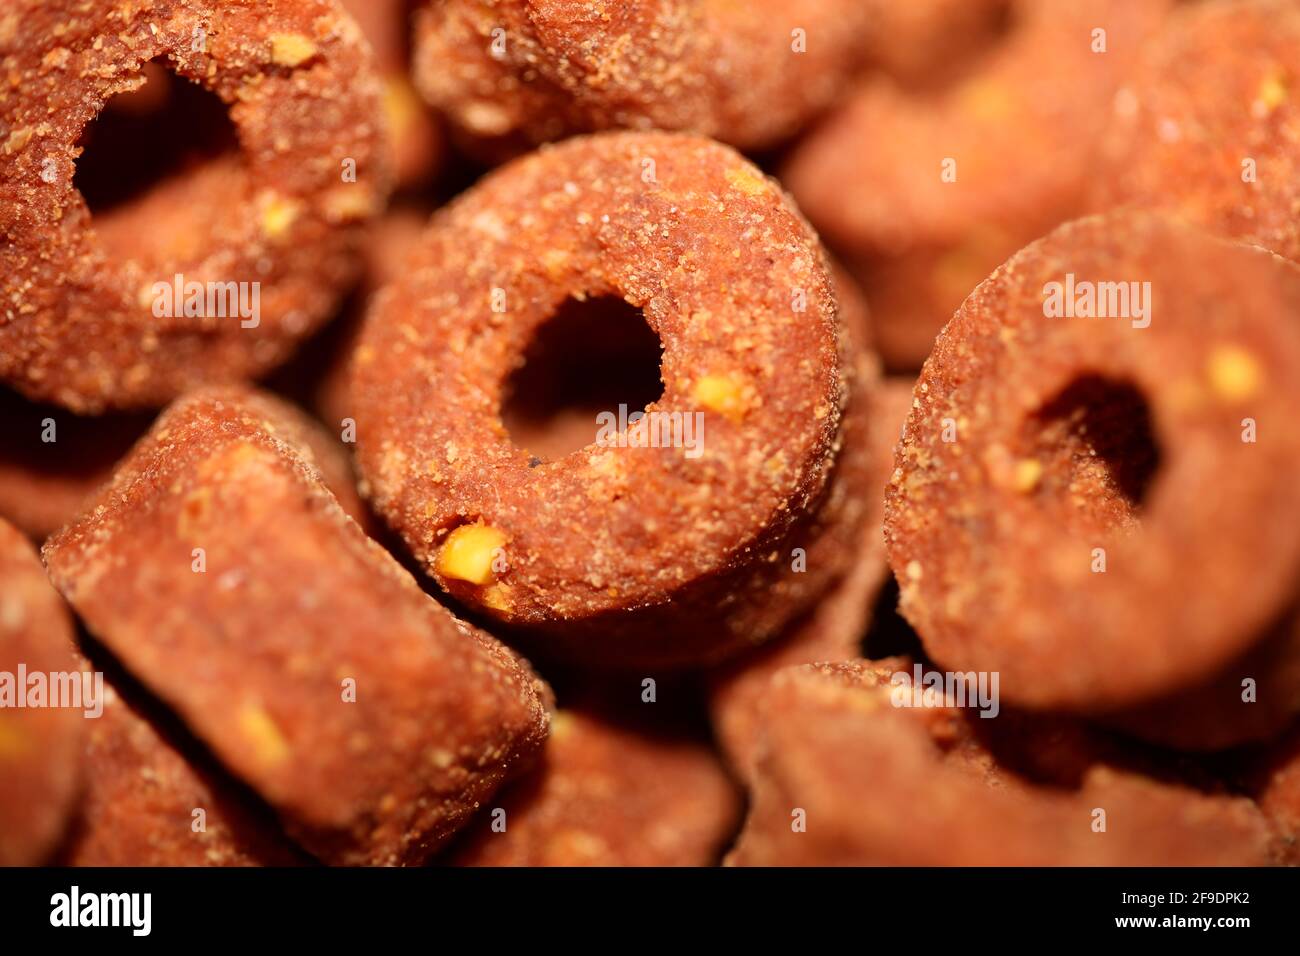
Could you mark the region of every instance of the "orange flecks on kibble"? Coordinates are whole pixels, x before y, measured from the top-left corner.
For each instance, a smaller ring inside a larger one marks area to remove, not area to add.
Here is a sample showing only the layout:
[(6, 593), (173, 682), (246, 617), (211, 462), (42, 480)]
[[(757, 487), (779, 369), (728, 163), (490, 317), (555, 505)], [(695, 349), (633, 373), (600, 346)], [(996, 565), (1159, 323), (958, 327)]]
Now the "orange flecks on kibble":
[(34, 131), (30, 128), (22, 128), (11, 132), (5, 142), (3, 149), (5, 154), (11, 154), (21, 151), (31, 139)]
[(509, 612), (513, 606), (511, 589), (506, 585), (498, 583), (486, 589), (483, 594), (483, 602), (486, 607), (502, 612)]
[(189, 539), (206, 527), (211, 516), (214, 494), (211, 487), (204, 486), (194, 490), (185, 498), (177, 520), (177, 532), (183, 539)]
[(493, 580), (494, 574), (493, 563), (498, 549), (503, 547), (506, 541), (505, 532), (481, 522), (475, 524), (458, 527), (448, 535), (438, 555), (436, 569), (443, 577), (466, 581), (479, 586), (487, 584)]
[(571, 712), (559, 709), (551, 718), (551, 739), (554, 740), (572, 735), (576, 728), (574, 718)]
[(391, 129), (396, 133), (401, 133), (410, 128), (423, 108), (417, 94), (407, 79), (399, 74), (392, 74), (384, 78), (383, 99), (383, 108)]
[(1289, 97), (1285, 76), (1281, 70), (1275, 69), (1266, 74), (1261, 83), (1256, 96), (1256, 109), (1262, 112), (1266, 115), (1272, 112), (1287, 101)]
[(982, 78), (966, 85), (961, 92), (961, 100), (964, 107), (975, 117), (987, 120), (999, 119), (1011, 116), (1017, 107), (1011, 91), (1005, 84), (991, 78)]
[(261, 706), (254, 704), (248, 704), (239, 713), (239, 728), (241, 733), (253, 746), (255, 756), (260, 763), (271, 766), (281, 763), (289, 757), (290, 747), (280, 730), (270, 715)]
[(31, 745), (31, 740), (23, 731), (16, 720), (0, 714), (0, 760), (19, 757), (30, 751)]
[(760, 173), (748, 166), (741, 166), (728, 169), (725, 174), (728, 183), (733, 187), (749, 195), (759, 195), (768, 189), (768, 183)]
[(1043, 474), (1043, 466), (1037, 459), (1022, 459), (1016, 464), (1013, 476), (1013, 484), (1016, 490), (1023, 493), (1028, 493), (1036, 488)]
[(354, 183), (338, 186), (331, 190), (323, 197), (322, 204), (327, 219), (332, 223), (354, 222), (368, 218), (375, 212), (375, 198), (372, 192), (366, 187)]
[(1252, 353), (1239, 346), (1226, 345), (1216, 347), (1211, 353), (1207, 365), (1208, 377), (1215, 392), (1222, 398), (1234, 401), (1248, 398), (1257, 393), (1263, 380), (1263, 372), (1258, 361)]
[(719, 413), (734, 421), (740, 420), (749, 409), (749, 386), (740, 376), (733, 374), (711, 374), (701, 377), (696, 383), (693, 390), (694, 400), (705, 409)]
[(315, 43), (309, 38), (301, 34), (293, 33), (279, 33), (271, 35), (272, 61), (278, 65), (294, 68), (317, 55), (318, 49)]
[(301, 204), (290, 198), (274, 193), (268, 193), (263, 200), (261, 219), (262, 232), (269, 238), (276, 239), (283, 237), (298, 218)]

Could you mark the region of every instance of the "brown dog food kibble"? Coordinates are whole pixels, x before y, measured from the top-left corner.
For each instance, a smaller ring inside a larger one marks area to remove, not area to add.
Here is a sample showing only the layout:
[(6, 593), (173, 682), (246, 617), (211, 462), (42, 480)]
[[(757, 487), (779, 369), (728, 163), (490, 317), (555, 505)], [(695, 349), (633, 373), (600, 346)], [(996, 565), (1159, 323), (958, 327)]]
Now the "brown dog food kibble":
[(1274, 742), (1257, 758), (1252, 790), (1262, 810), (1278, 830), (1283, 843), (1286, 862), (1292, 866), (1300, 865), (1300, 727), (1294, 727), (1290, 732)]
[(199, 392), (169, 408), (81, 519), (48, 541), (44, 552), (52, 578), (98, 638), (232, 770), (275, 809), (289, 830), (309, 851), (330, 863), (421, 863), (468, 818), (471, 808), (535, 753), (546, 735), (548, 691), (523, 663), (482, 633), (460, 623), (422, 593), (414, 581), (342, 511), (278, 403), (242, 389)]
[[(314, 866), (436, 866), (460, 888), (485, 867), (1245, 866), (1300, 865), (1300, 0), (0, 0), (0, 866), (280, 868), (263, 903), (282, 917)], [(137, 937), (184, 913), (83, 873), (52, 899), (51, 925), (131, 922)], [(1241, 923), (1158, 912), (1158, 903), (1243, 903), (1236, 887), (1207, 901), (1124, 894), (1138, 924)], [(444, 902), (388, 909), (476, 926), (519, 919), (529, 886), (480, 920)], [(294, 926), (338, 930), (328, 892)], [(941, 920), (976, 899), (929, 902), (919, 904)]]
[(945, 667), (1000, 671), (1004, 697), (1027, 705), (1097, 711), (1133, 704), (1205, 680), (1257, 643), (1291, 602), (1300, 569), (1300, 539), (1290, 531), (1300, 519), (1300, 435), (1291, 412), (1300, 402), (1300, 323), (1277, 321), (1300, 310), (1300, 271), (1264, 251), (1221, 241), (1158, 218), (1124, 213), (1070, 223), (1019, 253), (974, 291), (942, 335), (921, 376), (886, 501), (886, 537), (903, 609), (934, 659)]
[(248, 798), (208, 768), (194, 765), (148, 718), (131, 707), (111, 684), (106, 684), (102, 712), (86, 733), (85, 786), (70, 840), (58, 862), (70, 866), (282, 866), (300, 864), (305, 860), (280, 833), (264, 808), (256, 808)]
[[(287, 358), (296, 342), (327, 318), (357, 270), (358, 225), (382, 207), (389, 188), (377, 111), (379, 88), (358, 29), (333, 0), (178, 0), (91, 5), (64, 0), (22, 0), (7, 14), (0, 42), (0, 65), (16, 87), (0, 98), (0, 236), (0, 378), (30, 397), (85, 411), (160, 405), (195, 384), (253, 377)], [(79, 137), (112, 96), (137, 89), (144, 81), (144, 65), (160, 57), (182, 77), (218, 95), (237, 131), (239, 154), (222, 154), (99, 216), (93, 216), (74, 182)]]
[(409, 72), (410, 20), (411, 0), (340, 0), (342, 7), (355, 19), (374, 50), (376, 67), (383, 86), (382, 106), (392, 140), (393, 164), (399, 184), (405, 187), (419, 186), (426, 182), (440, 169), (445, 149), (441, 130), (414, 88)]
[[(845, 441), (844, 412), (855, 378), (821, 249), (778, 188), (735, 152), (706, 140), (681, 135), (620, 133), (570, 140), (499, 169), (435, 218), (402, 280), (383, 291), (371, 310), (355, 356), (353, 381), (359, 460), (373, 502), (431, 574), (452, 594), (498, 620), (544, 630), (549, 646), (594, 665), (650, 663), (667, 666), (715, 660), (769, 637), (814, 599), (852, 557), (857, 530), (837, 513), (855, 497), (835, 490), (853, 477), (836, 465)], [(609, 295), (638, 307), (662, 343), (662, 397), (645, 408), (653, 424), (639, 446), (611, 434), (568, 456), (547, 462), (512, 443), (499, 417), (505, 383), (532, 335), (566, 300)], [(801, 548), (807, 569), (795, 571)]]
[(872, 394), (869, 415), (870, 475), (865, 496), (869, 511), (863, 525), (856, 561), (810, 613), (792, 624), (787, 634), (723, 667), (712, 678), (709, 705), (718, 741), (737, 772), (747, 779), (752, 769), (764, 705), (772, 675), (789, 667), (806, 664), (849, 660), (860, 656), (873, 604), (888, 574), (882, 532), (884, 489), (892, 470), (894, 446), (911, 407), (912, 381), (902, 378), (885, 380)]
[(1188, 751), (1219, 751), (1276, 738), (1300, 713), (1300, 613), (1291, 606), (1257, 643), (1227, 666), (1201, 682), (1102, 717), (1108, 724), (1143, 740), (1171, 748)]

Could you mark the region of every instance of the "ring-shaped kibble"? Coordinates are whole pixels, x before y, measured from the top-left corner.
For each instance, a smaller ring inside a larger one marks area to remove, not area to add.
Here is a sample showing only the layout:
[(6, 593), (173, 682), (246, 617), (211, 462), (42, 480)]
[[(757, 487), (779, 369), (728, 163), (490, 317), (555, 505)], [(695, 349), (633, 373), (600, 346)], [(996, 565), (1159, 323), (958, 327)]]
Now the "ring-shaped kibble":
[[(61, 0), (23, 0), (0, 13), (0, 66), (15, 81), (0, 98), (0, 365), (0, 377), (33, 399), (56, 402), (79, 411), (159, 405), (197, 383), (254, 377), (286, 358), (295, 343), (327, 317), (355, 273), (359, 223), (382, 205), (389, 185), (379, 117), (379, 89), (359, 30), (333, 1), (149, 0), (132, 4), (84, 4)], [(228, 107), (240, 148), (159, 183), (143, 196), (94, 218), (73, 182), (81, 134), (114, 95), (140, 88), (146, 65), (156, 60), (217, 96)]]
[(631, 4), (604, 4), (582, 9), (564, 0), (448, 0), (417, 7), (412, 68), (418, 89), (480, 150), (496, 155), (577, 133), (619, 128), (691, 131), (747, 149), (770, 147), (787, 138), (832, 102), (865, 59), (870, 45), (862, 38), (875, 19), (871, 7), (856, 0), (761, 0), (744, 4), (723, 0), (652, 0)]
[[(369, 315), (354, 357), (353, 385), (359, 461), (373, 502), (442, 587), (500, 621), (545, 628), (557, 639), (549, 646), (602, 664), (652, 662), (667, 665), (713, 659), (769, 636), (817, 595), (852, 557), (855, 528), (837, 527), (836, 517), (851, 496), (835, 488), (848, 477), (837, 465), (852, 372), (824, 257), (815, 237), (776, 185), (733, 150), (705, 139), (674, 134), (611, 133), (572, 140), (504, 166), (437, 216), (409, 261), (408, 275), (382, 292)], [(647, 406), (649, 428), (604, 434), (595, 420), (585, 449), (548, 462), (513, 444), (500, 418), (507, 382), (535, 332), (567, 299), (615, 295), (638, 307), (662, 344), (662, 397)]]
[(901, 590), (901, 609), (942, 667), (1000, 672), (1003, 698), (1027, 705), (1101, 711), (1184, 688), (1209, 677), (1258, 642), (1291, 601), (1300, 567), (1300, 486), (1295, 473), (1300, 437), (1293, 414), (1300, 396), (1300, 272), (1279, 257), (1143, 214), (1118, 214), (1070, 223), (1018, 253), (973, 292), (942, 334), (921, 375), (886, 502), (886, 540)]

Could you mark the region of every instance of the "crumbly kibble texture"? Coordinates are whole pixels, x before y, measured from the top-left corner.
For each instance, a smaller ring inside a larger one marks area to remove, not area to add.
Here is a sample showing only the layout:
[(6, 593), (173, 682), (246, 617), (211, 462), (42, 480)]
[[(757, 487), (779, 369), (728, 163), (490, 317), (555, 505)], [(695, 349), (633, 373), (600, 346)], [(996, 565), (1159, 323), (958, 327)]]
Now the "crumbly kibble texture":
[(1122, 204), (1165, 210), (1219, 234), (1261, 246), (1300, 262), (1300, 96), (1300, 8), (1286, 0), (1215, 0), (1182, 7), (1143, 55), (1137, 68), (1115, 100), (1095, 181), (1094, 205), (1099, 209)]
[[(1277, 321), (1300, 310), (1300, 271), (1263, 250), (1222, 241), (1154, 216), (1119, 214), (1080, 220), (1025, 248), (977, 288), (948, 325), (921, 374), (886, 500), (886, 538), (904, 612), (934, 659), (947, 668), (1000, 671), (1005, 698), (1035, 706), (1097, 711), (1126, 705), (1206, 680), (1262, 639), (1293, 599), (1300, 561), (1300, 540), (1290, 531), (1300, 519), (1300, 484), (1294, 479), (1300, 439), (1293, 412), (1300, 402), (1300, 324)], [(1079, 295), (1085, 283), (1117, 282), (1131, 292), (1129, 316), (1047, 315), (1052, 284), (1069, 280)], [(1268, 431), (1255, 441), (1243, 440), (1252, 423)]]
[[(500, 168), (434, 218), (408, 265), (408, 273), (375, 300), (353, 359), (359, 464), (372, 502), (443, 588), (501, 621), (542, 629), (555, 650), (597, 665), (702, 663), (762, 641), (807, 606), (853, 557), (858, 521), (838, 519), (858, 498), (844, 486), (858, 470), (845, 465), (845, 407), (861, 382), (840, 324), (828, 271), (817, 240), (776, 185), (732, 150), (701, 138), (662, 133), (614, 133), (570, 140)], [(613, 294), (640, 308), (662, 343), (662, 396), (645, 410), (704, 424), (697, 449), (595, 443), (557, 460), (544, 461), (512, 443), (500, 418), (504, 386), (535, 330), (566, 301)], [(795, 548), (806, 551), (806, 571), (794, 572)]]
[[(911, 673), (911, 661), (898, 658), (795, 667), (773, 677), (749, 819), (728, 861), (731, 865), (1132, 866), (1163, 865), (1262, 865), (1281, 861), (1282, 843), (1255, 803), (1109, 763), (1103, 747), (1093, 754), (1086, 736), (1064, 735), (1077, 749), (1058, 778), (1030, 779), (1001, 764), (983, 735), (996, 735), (1007, 726), (1007, 714), (985, 722), (973, 711), (939, 700), (932, 706), (896, 707), (893, 673)], [(1035, 749), (1046, 752), (1055, 741), (1042, 736)], [(804, 829), (794, 829), (795, 809), (803, 813)]]
[[(152, 0), (90, 5), (76, 0), (21, 0), (0, 15), (0, 68), (13, 81), (0, 89), (0, 340), (0, 378), (31, 397), (85, 411), (160, 405), (196, 384), (254, 377), (288, 357), (295, 343), (327, 318), (356, 272), (359, 223), (381, 209), (389, 188), (377, 83), (361, 33), (333, 0)], [(112, 96), (141, 87), (144, 65), (159, 58), (184, 79), (201, 84), (225, 102), (239, 137), (239, 154), (219, 156), (100, 216), (92, 217), (74, 182), (79, 136)], [(219, 308), (185, 316), (183, 302), (167, 308), (154, 283), (173, 284), (176, 274), (193, 283), (246, 283), (246, 306), (252, 303), (252, 283), (259, 283), (258, 315), (217, 315)], [(344, 162), (356, 162), (355, 182), (344, 181)]]
[[(890, 368), (916, 370), (929, 354), (936, 335), (972, 288), (1018, 248), (1083, 212), (1112, 99), (1131, 70), (1144, 44), (1159, 31), (1171, 0), (1023, 0), (1011, 4), (1011, 29), (958, 81), (935, 91), (906, 88), (872, 75), (847, 102), (801, 142), (781, 169), (781, 178), (825, 240), (862, 280), (872, 306), (879, 350)], [(1105, 30), (1106, 52), (1094, 52), (1094, 30)]]
[(181, 867), (441, 866), (459, 886), (481, 867), (1300, 866), (1300, 0), (0, 0), (0, 866)]
[(102, 715), (89, 723), (84, 759), (85, 783), (71, 837), (58, 862), (67, 866), (286, 866), (304, 863), (306, 858), (280, 833), (273, 817), (211, 768), (193, 763), (147, 716), (134, 710), (106, 681)]
[(280, 403), (244, 389), (197, 391), (168, 409), (83, 517), (46, 543), (45, 556), (52, 578), (98, 639), (205, 743), (225, 766), (275, 809), (291, 836), (326, 863), (407, 864), (424, 861), (507, 776), (524, 768), (547, 733), (549, 691), (524, 663), (489, 637), (457, 620), (423, 593), (414, 580), (343, 512)]
[(511, 786), (457, 845), (448, 862), (459, 866), (715, 866), (739, 821), (740, 797), (717, 758), (705, 744), (622, 725), (598, 713), (566, 709), (557, 712), (539, 773)]
[[(47, 862), (62, 836), (73, 806), (81, 777), (81, 753), (85, 721), (81, 710), (35, 705), (19, 708), (14, 700), (0, 709), (0, 866), (25, 866)], [(27, 674), (46, 675), (61, 674), (81, 674), (74, 653), (72, 621), (49, 581), (33, 547), (15, 527), (0, 519), (0, 670), (15, 681), (21, 666)], [(28, 688), (15, 686), (13, 692), (26, 694)]]
[(481, 149), (503, 151), (560, 139), (569, 134), (619, 128), (697, 132), (749, 150), (773, 146), (794, 133), (834, 99), (866, 55), (860, 35), (872, 20), (872, 11), (858, 0), (768, 0), (762, 3), (736, 3), (729, 0), (653, 0), (649, 2), (577, 4), (563, 0), (450, 0), (425, 3), (417, 9), (413, 70), (420, 92)]

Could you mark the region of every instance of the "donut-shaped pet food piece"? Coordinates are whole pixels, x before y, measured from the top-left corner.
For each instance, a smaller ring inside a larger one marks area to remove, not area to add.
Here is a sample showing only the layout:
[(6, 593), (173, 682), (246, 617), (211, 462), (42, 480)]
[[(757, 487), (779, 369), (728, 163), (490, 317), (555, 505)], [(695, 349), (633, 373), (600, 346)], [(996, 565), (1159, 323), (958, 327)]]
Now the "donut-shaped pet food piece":
[[(370, 311), (354, 357), (353, 393), (360, 465), (372, 502), (437, 581), (457, 598), (500, 621), (544, 631), (550, 648), (593, 665), (703, 663), (765, 640), (818, 596), (857, 552), (856, 522), (839, 520), (856, 498), (847, 492), (845, 408), (857, 383), (822, 250), (779, 188), (734, 151), (707, 140), (673, 134), (614, 133), (575, 139), (517, 161), (493, 173), (433, 219), (403, 278), (381, 293)], [(513, 445), (500, 418), (506, 383), (536, 331), (566, 300), (614, 295), (639, 308), (662, 344), (662, 393), (642, 423), (621, 430), (592, 421), (590, 445), (548, 462)]]
[(1292, 411), (1300, 401), (1300, 271), (1281, 258), (1146, 214), (1122, 213), (1072, 222), (1022, 250), (975, 290), (942, 334), (922, 373), (887, 497), (885, 527), (891, 565), (901, 587), (901, 609), (943, 668), (1000, 671), (1004, 698), (1024, 705), (1096, 712), (1123, 707), (1199, 684), (1248, 652), (1292, 604), (1300, 568), (1300, 540), (1291, 530), (1300, 520), (1300, 435)]
[[(86, 412), (161, 405), (196, 384), (256, 377), (288, 357), (295, 344), (330, 315), (356, 273), (360, 225), (383, 205), (389, 187), (377, 82), (360, 30), (332, 0), (194, 0), (86, 5), (65, 0), (23, 0), (0, 21), (0, 67), (17, 81), (0, 100), (0, 338), (0, 378), (29, 397)], [(141, 196), (93, 217), (73, 181), (81, 134), (114, 95), (138, 89), (155, 59), (217, 96), (228, 108), (240, 148), (161, 181)]]

